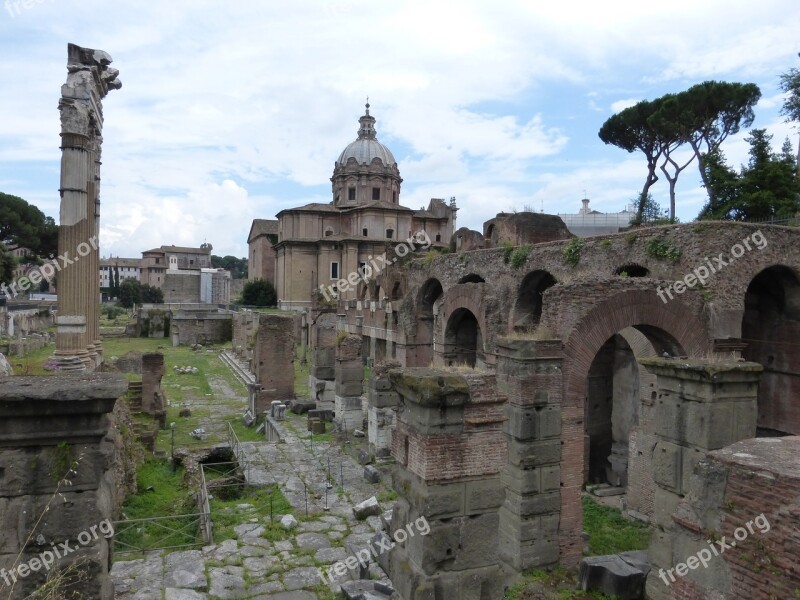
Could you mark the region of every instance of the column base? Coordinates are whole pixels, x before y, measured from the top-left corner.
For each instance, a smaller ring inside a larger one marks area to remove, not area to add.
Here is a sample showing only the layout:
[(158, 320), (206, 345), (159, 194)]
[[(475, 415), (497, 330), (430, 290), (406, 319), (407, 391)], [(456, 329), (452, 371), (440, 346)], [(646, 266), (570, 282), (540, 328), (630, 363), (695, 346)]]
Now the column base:
[(47, 362), (46, 367), (50, 369), (66, 372), (89, 372), (94, 371), (94, 363), (90, 356), (90, 353), (86, 350), (77, 350), (73, 351), (63, 350), (56, 350), (52, 357)]

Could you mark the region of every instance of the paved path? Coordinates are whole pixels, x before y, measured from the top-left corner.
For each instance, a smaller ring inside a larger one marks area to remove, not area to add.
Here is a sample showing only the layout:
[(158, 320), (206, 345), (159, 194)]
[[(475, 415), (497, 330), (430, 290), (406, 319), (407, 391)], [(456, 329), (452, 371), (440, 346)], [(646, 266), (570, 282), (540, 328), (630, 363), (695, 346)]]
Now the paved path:
[[(331, 600), (339, 589), (338, 583), (324, 584), (319, 571), (348, 557), (348, 547), (358, 549), (367, 548), (370, 539), (381, 527), (381, 519), (375, 515), (359, 523), (353, 515), (352, 506), (383, 491), (383, 484), (370, 484), (363, 480), (363, 468), (335, 443), (313, 441), (304, 429), (306, 418), (292, 415), (280, 425), (285, 443), (247, 442), (240, 444), (247, 463), (248, 478), (253, 481), (276, 482), (293, 508), (293, 514), (301, 522), (284, 540), (274, 541), (267, 539), (264, 526), (270, 517), (258, 515), (253, 507), (244, 503), (236, 508), (241, 523), (234, 528), (237, 537), (201, 549), (176, 552), (161, 557), (162, 552), (153, 552), (142, 558), (114, 562), (112, 572), (118, 600), (199, 600), (251, 598), (261, 600)], [(388, 582), (382, 570), (374, 562), (370, 567), (370, 578)], [(228, 387), (216, 381), (210, 383), (216, 392), (235, 393)], [(382, 508), (388, 511), (392, 503), (384, 503)], [(330, 457), (330, 486), (328, 466)]]

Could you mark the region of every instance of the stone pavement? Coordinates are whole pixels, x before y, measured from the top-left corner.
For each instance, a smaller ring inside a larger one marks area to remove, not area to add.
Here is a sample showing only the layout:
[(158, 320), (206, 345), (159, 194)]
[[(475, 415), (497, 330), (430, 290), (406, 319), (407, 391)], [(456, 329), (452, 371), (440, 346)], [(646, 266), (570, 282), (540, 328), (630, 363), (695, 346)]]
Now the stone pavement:
[[(139, 559), (114, 562), (112, 572), (118, 600), (191, 600), (214, 599), (331, 600), (346, 576), (337, 582), (324, 583), (318, 571), (344, 559), (355, 550), (367, 548), (372, 537), (381, 527), (381, 519), (374, 515), (359, 523), (353, 515), (352, 506), (386, 489), (384, 485), (367, 483), (363, 478), (363, 467), (335, 443), (312, 441), (305, 429), (306, 418), (293, 415), (280, 425), (285, 443), (245, 442), (241, 444), (246, 464), (245, 472), (250, 483), (276, 483), (293, 508), (293, 514), (300, 522), (287, 539), (276, 541), (266, 540), (264, 525), (270, 517), (257, 514), (251, 505), (241, 504), (238, 508), (241, 524), (234, 528), (237, 537), (199, 549), (173, 552), (164, 556), (157, 550)], [(374, 563), (369, 566), (369, 578), (389, 583), (385, 573)], [(391, 503), (383, 503), (383, 510), (391, 509)]]

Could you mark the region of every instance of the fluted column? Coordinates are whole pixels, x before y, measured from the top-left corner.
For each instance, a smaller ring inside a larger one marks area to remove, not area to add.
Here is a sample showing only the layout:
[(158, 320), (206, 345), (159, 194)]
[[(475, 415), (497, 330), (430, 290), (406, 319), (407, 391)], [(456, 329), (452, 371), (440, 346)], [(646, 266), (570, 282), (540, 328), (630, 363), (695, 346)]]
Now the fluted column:
[(67, 82), (63, 85), (59, 109), (61, 116), (62, 159), (61, 163), (58, 296), (57, 332), (54, 366), (62, 370), (94, 370), (103, 359), (99, 337), (99, 192), (103, 115), (101, 101), (110, 89), (118, 89), (121, 85), (117, 78), (118, 71), (109, 67), (112, 59), (106, 52), (68, 44)]

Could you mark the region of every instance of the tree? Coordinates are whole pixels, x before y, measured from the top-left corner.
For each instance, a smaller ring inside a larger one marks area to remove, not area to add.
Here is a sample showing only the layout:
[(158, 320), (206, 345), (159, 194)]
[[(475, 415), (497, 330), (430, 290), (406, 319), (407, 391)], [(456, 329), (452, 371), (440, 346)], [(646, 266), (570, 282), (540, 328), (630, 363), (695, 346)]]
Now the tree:
[(598, 132), (600, 139), (606, 144), (612, 144), (631, 153), (638, 150), (645, 155), (648, 170), (644, 185), (638, 200), (637, 213), (636, 219), (641, 221), (644, 205), (649, 195), (649, 191), (658, 179), (656, 172), (658, 162), (664, 151), (664, 146), (662, 138), (652, 127), (647, 120), (660, 108), (659, 102), (641, 101), (635, 105), (623, 110), (606, 120)]
[(245, 283), (241, 297), (240, 303), (247, 306), (257, 306), (262, 307), (275, 306), (277, 302), (277, 296), (274, 287), (270, 282), (263, 279), (256, 279)]
[(11, 251), (21, 248), (27, 248), (39, 256), (56, 256), (58, 247), (58, 229), (53, 219), (44, 215), (39, 209), (19, 197), (0, 192), (0, 242), (4, 243), (7, 250)]
[(724, 154), (720, 149), (704, 157), (703, 166), (705, 173), (705, 177), (708, 201), (699, 214), (697, 219), (728, 220), (738, 220), (739, 216), (738, 204), (740, 192), (740, 182), (738, 173), (727, 164)]
[(212, 255), (211, 258), (211, 266), (214, 268), (223, 268), (230, 271), (232, 279), (242, 279), (247, 277), (248, 261), (246, 258), (237, 258), (231, 255), (227, 255), (223, 257)]
[(140, 293), (140, 298), (142, 303), (162, 304), (164, 300), (163, 290), (154, 286), (147, 284), (141, 286)]
[[(707, 81), (691, 87), (680, 95), (681, 106), (680, 117), (675, 123), (680, 135), (686, 139), (697, 157), (701, 178), (705, 177), (703, 158), (718, 150), (723, 141), (730, 135), (738, 133), (742, 127), (750, 127), (755, 117), (753, 108), (762, 95), (757, 85), (750, 83), (746, 84), (711, 81)], [(704, 184), (708, 190), (708, 182), (703, 180)]]
[(10, 283), (13, 279), (16, 266), (16, 258), (10, 253), (5, 251), (4, 245), (0, 242), (0, 283)]
[(125, 278), (120, 286), (119, 303), (125, 308), (131, 308), (136, 304), (140, 303), (141, 299), (141, 285), (138, 280), (131, 278)]
[(742, 167), (738, 174), (726, 164), (721, 151), (704, 157), (709, 197), (709, 201), (698, 217), (702, 219), (753, 220), (785, 219), (794, 216), (800, 209), (800, 180), (796, 174), (797, 165), (788, 138), (784, 143), (780, 153), (774, 153), (771, 144), (772, 137), (763, 129), (753, 129), (746, 141), (750, 144), (748, 164)]
[(118, 265), (115, 264), (114, 268), (111, 270), (110, 277), (110, 284), (109, 293), (112, 298), (118, 298), (120, 294), (120, 288), (119, 269)]
[[(779, 88), (788, 95), (784, 100), (780, 113), (787, 117), (786, 121), (791, 121), (800, 122), (800, 69), (796, 68), (792, 68), (780, 76), (780, 81)], [(799, 140), (796, 159), (798, 176), (800, 176), (800, 142)]]

